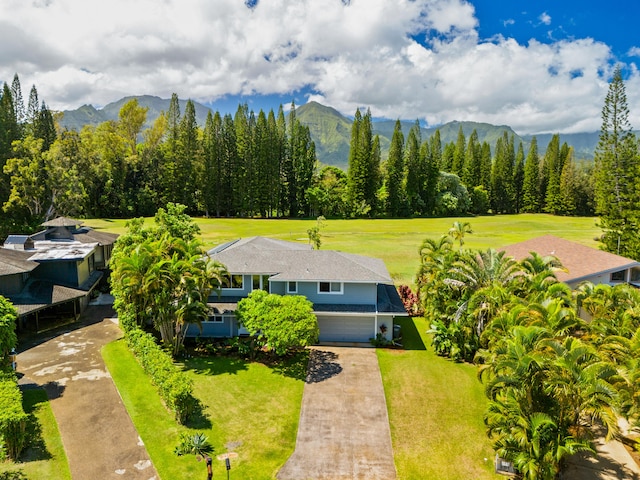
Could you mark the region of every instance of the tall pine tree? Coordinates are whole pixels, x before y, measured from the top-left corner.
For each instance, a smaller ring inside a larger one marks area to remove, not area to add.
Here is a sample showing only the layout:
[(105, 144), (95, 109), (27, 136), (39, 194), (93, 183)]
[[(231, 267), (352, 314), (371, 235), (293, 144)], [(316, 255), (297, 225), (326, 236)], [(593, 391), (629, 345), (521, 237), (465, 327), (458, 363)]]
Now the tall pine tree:
[(640, 210), (640, 200), (638, 192), (637, 179), (640, 173), (637, 144), (628, 118), (629, 114), (625, 88), (620, 67), (616, 67), (602, 110), (602, 123), (598, 145), (595, 152), (595, 190), (596, 212), (600, 217), (600, 224), (605, 233), (602, 239), (607, 251), (640, 260), (640, 237), (639, 232)]

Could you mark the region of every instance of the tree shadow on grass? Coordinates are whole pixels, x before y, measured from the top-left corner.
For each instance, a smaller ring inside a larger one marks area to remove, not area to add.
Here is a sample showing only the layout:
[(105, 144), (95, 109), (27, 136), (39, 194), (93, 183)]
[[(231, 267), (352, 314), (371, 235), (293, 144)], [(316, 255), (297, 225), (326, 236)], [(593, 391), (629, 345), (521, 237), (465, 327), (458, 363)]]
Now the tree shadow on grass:
[(401, 326), (401, 333), (402, 337), (401, 342), (405, 350), (426, 350), (426, 347), (419, 332), (416, 327), (415, 323), (412, 318), (399, 318), (395, 319), (395, 323)]
[[(27, 446), (20, 456), (20, 462), (27, 462), (52, 459), (52, 456), (46, 446), (42, 433), (42, 427), (36, 415), (37, 410), (45, 406), (49, 402), (46, 391), (41, 388), (30, 388), (23, 391), (23, 407), (28, 416), (26, 426), (27, 442)], [(0, 479), (4, 478), (0, 476)]]
[(269, 363), (265, 363), (275, 373), (298, 380), (304, 381), (307, 376), (307, 371), (309, 362), (310, 354), (309, 350), (305, 350), (299, 351), (285, 357), (277, 359)]
[(240, 371), (245, 371), (248, 369), (246, 360), (231, 356), (208, 356), (204, 357), (195, 357), (187, 359), (184, 363), (185, 369), (190, 370), (198, 374), (207, 375), (236, 374)]
[(208, 430), (213, 427), (210, 416), (207, 412), (208, 406), (199, 400), (198, 401), (193, 411), (194, 412), (190, 414), (188, 419), (185, 424), (188, 428), (199, 430)]

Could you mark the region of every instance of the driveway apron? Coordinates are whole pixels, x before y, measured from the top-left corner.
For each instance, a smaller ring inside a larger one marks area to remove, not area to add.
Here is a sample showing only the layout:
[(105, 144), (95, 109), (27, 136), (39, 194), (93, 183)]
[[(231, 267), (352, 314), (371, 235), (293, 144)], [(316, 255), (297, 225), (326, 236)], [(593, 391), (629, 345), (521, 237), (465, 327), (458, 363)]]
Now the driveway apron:
[(393, 480), (396, 476), (385, 397), (375, 348), (315, 347), (311, 352), (308, 375), (304, 390), (295, 451), (277, 475), (278, 480), (354, 479)]
[(44, 388), (50, 400), (50, 404), (57, 421), (73, 479), (83, 480), (96, 479), (116, 479), (149, 480), (159, 478), (147, 452), (126, 410), (102, 359), (100, 351), (102, 346), (122, 336), (110, 307), (90, 306), (80, 320), (80, 326), (76, 323), (65, 331), (57, 331), (44, 341), (18, 354), (18, 372), (24, 375), (19, 382), (27, 388), (30, 383)]

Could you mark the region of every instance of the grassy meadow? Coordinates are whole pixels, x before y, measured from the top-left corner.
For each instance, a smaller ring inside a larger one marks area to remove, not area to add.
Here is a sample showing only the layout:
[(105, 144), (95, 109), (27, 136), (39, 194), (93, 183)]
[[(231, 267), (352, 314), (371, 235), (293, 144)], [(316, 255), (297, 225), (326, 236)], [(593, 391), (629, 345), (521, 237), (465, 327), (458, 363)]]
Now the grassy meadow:
[[(424, 239), (429, 237), (436, 238), (448, 231), (456, 220), (469, 222), (474, 233), (465, 237), (465, 246), (478, 249), (498, 248), (541, 235), (551, 234), (589, 246), (597, 247), (596, 237), (602, 232), (596, 225), (597, 219), (592, 217), (563, 217), (539, 214), (520, 214), (516, 215), (486, 216), (458, 218), (381, 219), (328, 219), (321, 231), (323, 249), (331, 249), (377, 257), (384, 260), (390, 273), (396, 284), (413, 284), (419, 261), (418, 250)], [(195, 218), (201, 229), (201, 239), (207, 248), (235, 239), (258, 235), (293, 241), (308, 242), (307, 230), (316, 224), (316, 220), (200, 218)], [(125, 220), (85, 220), (86, 224), (95, 228), (119, 234), (126, 232)]]

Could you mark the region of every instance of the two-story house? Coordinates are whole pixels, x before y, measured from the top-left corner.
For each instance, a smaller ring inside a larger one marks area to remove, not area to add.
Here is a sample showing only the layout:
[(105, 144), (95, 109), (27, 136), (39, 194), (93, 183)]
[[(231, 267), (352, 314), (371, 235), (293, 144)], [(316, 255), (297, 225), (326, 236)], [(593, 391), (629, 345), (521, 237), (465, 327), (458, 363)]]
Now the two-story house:
[(235, 318), (236, 303), (258, 288), (280, 295), (302, 295), (312, 302), (318, 320), (320, 342), (367, 342), (381, 332), (388, 339), (392, 338), (394, 316), (406, 316), (406, 312), (383, 261), (373, 258), (329, 250), (313, 250), (309, 245), (260, 237), (250, 237), (221, 245), (209, 251), (209, 256), (225, 265), (229, 273), (221, 289), (220, 295), (213, 293), (209, 299), (211, 314), (208, 320), (202, 323), (202, 330), (193, 324), (189, 327), (188, 336), (219, 337), (232, 337), (244, 333)]
[(82, 221), (60, 217), (53, 220), (43, 223), (44, 230), (31, 235), (9, 235), (0, 249), (0, 294), (8, 298), (18, 310), (19, 318), (19, 327), (41, 330), (41, 320), (63, 316), (77, 316), (87, 304), (91, 293), (99, 283), (108, 264), (117, 235), (96, 231), (87, 227), (82, 227)]

